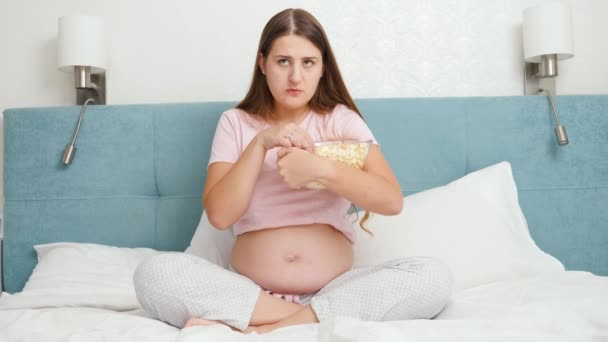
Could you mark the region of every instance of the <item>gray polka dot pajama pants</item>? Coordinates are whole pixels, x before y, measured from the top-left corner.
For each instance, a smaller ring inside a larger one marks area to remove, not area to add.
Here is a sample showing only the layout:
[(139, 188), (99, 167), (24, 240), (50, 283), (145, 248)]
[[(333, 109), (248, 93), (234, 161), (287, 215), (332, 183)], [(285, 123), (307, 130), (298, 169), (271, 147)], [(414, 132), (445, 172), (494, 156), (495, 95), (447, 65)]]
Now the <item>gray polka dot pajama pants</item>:
[[(319, 320), (323, 321), (335, 316), (346, 316), (369, 320), (380, 321), (434, 318), (444, 307), (451, 296), (452, 276), (446, 265), (439, 260), (428, 257), (407, 257), (386, 262), (375, 266), (356, 268), (337, 277), (316, 293), (300, 296), (301, 303), (311, 305)], [(189, 318), (196, 317), (219, 321), (240, 330), (247, 328), (255, 305), (262, 289), (250, 279), (195, 256), (179, 253), (164, 253), (147, 258), (137, 268), (134, 275), (134, 283), (137, 297), (143, 307), (154, 317), (181, 328)]]

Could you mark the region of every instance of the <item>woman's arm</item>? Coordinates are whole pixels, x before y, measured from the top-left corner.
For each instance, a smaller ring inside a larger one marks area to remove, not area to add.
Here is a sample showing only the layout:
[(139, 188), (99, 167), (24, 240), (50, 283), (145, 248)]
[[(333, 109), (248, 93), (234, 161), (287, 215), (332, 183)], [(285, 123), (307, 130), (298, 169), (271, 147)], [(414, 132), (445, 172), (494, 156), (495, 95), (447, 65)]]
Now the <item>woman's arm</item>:
[(362, 170), (355, 168), (343, 163), (329, 160), (330, 167), (328, 167), (326, 172), (322, 174), (318, 181), (328, 189), (341, 195), (358, 206), (366, 210), (383, 215), (396, 215), (401, 212), (403, 205), (403, 196), (398, 181), (377, 145), (372, 144), (364, 165)]
[(361, 170), (345, 164), (292, 148), (281, 150), (278, 155), (281, 160), (278, 161), (280, 172), (286, 182), (293, 188), (299, 188), (311, 181), (317, 181), (328, 189), (342, 196), (363, 209), (383, 215), (395, 215), (401, 212), (403, 204), (403, 198), (399, 184), (393, 172), (377, 146), (372, 144), (364, 165)]
[(251, 141), (235, 163), (221, 162), (212, 163), (209, 167), (203, 194), (203, 206), (207, 213), (210, 223), (217, 228), (222, 230), (228, 228), (242, 216), (248, 208), (267, 150), (280, 146), (297, 148), (312, 151), (312, 140), (307, 132), (293, 124), (289, 123), (268, 128), (260, 132)]
[(209, 167), (203, 194), (203, 205), (207, 213), (210, 223), (217, 228), (221, 230), (228, 228), (242, 216), (246, 210), (253, 193), (254, 187), (264, 160), (266, 149), (263, 144), (258, 141), (261, 140), (256, 137), (250, 143), (235, 164), (220, 162), (213, 163)]

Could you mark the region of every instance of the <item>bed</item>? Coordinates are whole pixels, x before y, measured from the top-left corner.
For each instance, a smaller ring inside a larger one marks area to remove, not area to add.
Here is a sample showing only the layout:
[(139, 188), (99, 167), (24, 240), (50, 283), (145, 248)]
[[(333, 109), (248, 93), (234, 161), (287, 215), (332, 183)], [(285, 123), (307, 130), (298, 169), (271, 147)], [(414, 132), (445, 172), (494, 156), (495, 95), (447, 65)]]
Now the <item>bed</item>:
[(132, 271), (144, 257), (165, 251), (188, 251), (224, 266), (233, 236), (211, 229), (200, 204), (211, 140), (220, 114), (235, 103), (221, 102), (91, 106), (87, 109), (76, 145), (78, 149), (70, 167), (61, 164), (62, 154), (74, 131), (80, 107), (18, 108), (5, 110), (3, 290), (0, 300), (0, 340), (17, 341), (138, 341), (444, 341), (541, 341), (608, 341), (608, 115), (608, 95), (555, 97), (555, 104), (571, 141), (562, 147), (555, 142), (553, 117), (547, 98), (538, 96), (360, 99), (356, 101), (399, 180), (404, 192), (404, 210), (399, 216), (374, 216), (368, 224), (375, 236), (360, 234), (356, 250), (356, 266), (371, 264), (394, 257), (425, 254), (443, 258), (454, 272), (455, 286), (450, 304), (433, 320), (366, 322), (344, 316), (317, 324), (284, 328), (265, 335), (243, 335), (224, 326), (194, 327), (181, 330), (150, 318), (136, 300), (131, 283)]

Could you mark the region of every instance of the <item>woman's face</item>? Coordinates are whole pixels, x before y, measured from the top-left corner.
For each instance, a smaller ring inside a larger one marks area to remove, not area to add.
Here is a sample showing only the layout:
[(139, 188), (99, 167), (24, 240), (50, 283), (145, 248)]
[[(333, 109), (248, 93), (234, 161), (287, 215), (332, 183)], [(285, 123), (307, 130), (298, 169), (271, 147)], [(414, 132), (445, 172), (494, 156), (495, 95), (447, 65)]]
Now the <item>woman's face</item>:
[(321, 51), (307, 39), (296, 35), (286, 35), (275, 40), (266, 58), (260, 55), (259, 64), (262, 71), (266, 76), (268, 86), (274, 98), (274, 107), (277, 114), (297, 114), (308, 107), (308, 103), (316, 91), (318, 84), (323, 72), (323, 64)]

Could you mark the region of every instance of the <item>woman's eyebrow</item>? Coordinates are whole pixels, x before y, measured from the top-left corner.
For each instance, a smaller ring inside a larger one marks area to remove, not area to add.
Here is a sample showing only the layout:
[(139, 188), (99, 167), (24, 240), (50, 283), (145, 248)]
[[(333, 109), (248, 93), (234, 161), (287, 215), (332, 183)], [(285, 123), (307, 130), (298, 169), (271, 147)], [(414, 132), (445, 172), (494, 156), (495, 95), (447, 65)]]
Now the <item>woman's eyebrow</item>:
[[(288, 55), (277, 55), (273, 56), (276, 58), (280, 58), (293, 59), (293, 57)], [(309, 57), (303, 57), (300, 59), (313, 59), (317, 60), (320, 58), (315, 56), (311, 56)]]

